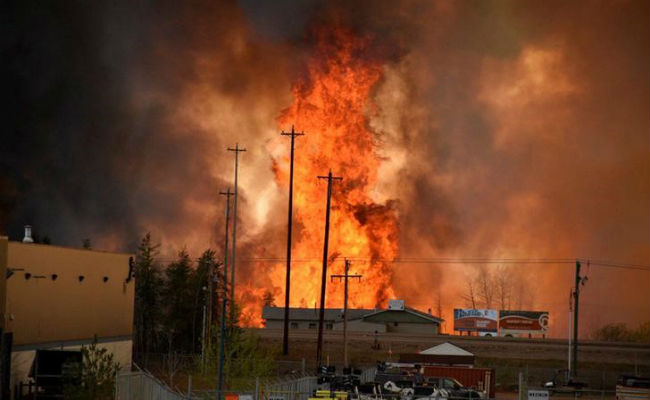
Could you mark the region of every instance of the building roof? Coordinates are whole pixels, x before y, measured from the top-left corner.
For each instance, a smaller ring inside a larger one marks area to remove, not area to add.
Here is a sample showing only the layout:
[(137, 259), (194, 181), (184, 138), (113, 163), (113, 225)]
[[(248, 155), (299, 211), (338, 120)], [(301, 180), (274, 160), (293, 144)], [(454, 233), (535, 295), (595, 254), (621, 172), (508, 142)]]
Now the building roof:
[(466, 356), (473, 356), (473, 354), (463, 349), (448, 342), (446, 342), (441, 344), (419, 352), (419, 354), (433, 355)]
[[(27, 246), (24, 248), (38, 248), (58, 250), (75, 251), (89, 253), (112, 254), (120, 255), (133, 256), (133, 253), (128, 253), (121, 251), (115, 251), (93, 248), (85, 249), (87, 248), (60, 245), (39, 243), (25, 243), (21, 241), (17, 240), (8, 240), (8, 243), (13, 246)], [(5, 236), (0, 236), (0, 238), (8, 238)]]
[[(296, 321), (319, 321), (319, 308), (289, 308), (289, 320)], [(266, 320), (284, 320), (284, 307), (277, 307), (265, 306), (263, 309), (262, 318)], [(340, 308), (326, 308), (324, 311), (324, 321), (343, 321), (343, 310)], [(348, 320), (358, 319), (366, 315), (374, 312), (376, 310), (370, 309), (348, 309)]]
[[(361, 319), (365, 322), (382, 323), (404, 322), (413, 323), (433, 323), (440, 324), (444, 319), (407, 307), (402, 310), (397, 309), (348, 309), (348, 321)], [(289, 321), (319, 321), (319, 308), (289, 308)], [(262, 318), (266, 320), (284, 320), (284, 307), (277, 307), (265, 306), (263, 309)], [(338, 322), (343, 320), (343, 310), (340, 308), (326, 308), (324, 311), (324, 320), (330, 322)]]
[(406, 307), (402, 310), (377, 310), (361, 317), (365, 320), (375, 322), (402, 322), (423, 323), (427, 323), (431, 322), (439, 324), (444, 321), (443, 319), (408, 307)]

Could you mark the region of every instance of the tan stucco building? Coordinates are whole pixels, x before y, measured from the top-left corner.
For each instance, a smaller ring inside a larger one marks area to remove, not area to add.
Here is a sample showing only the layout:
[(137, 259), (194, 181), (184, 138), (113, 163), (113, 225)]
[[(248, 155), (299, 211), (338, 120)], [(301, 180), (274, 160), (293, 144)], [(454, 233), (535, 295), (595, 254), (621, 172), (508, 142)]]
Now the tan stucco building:
[(125, 367), (131, 364), (131, 357), (135, 282), (130, 276), (130, 254), (116, 253), (39, 244), (8, 241), (7, 237), (0, 236), (0, 327), (5, 332), (11, 332), (13, 336), (11, 379), (11, 386), (26, 380), (36, 349), (78, 349), (82, 345), (91, 343), (95, 335), (100, 345), (114, 353), (118, 362)]

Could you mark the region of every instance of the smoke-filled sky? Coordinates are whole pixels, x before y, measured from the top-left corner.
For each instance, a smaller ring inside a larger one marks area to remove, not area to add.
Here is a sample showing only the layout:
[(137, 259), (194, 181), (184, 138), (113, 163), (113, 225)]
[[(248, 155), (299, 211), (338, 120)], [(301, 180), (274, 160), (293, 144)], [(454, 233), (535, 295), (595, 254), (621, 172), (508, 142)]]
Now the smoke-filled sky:
[[(650, 264), (650, 196), (649, 117), (650, 102), (649, 3), (645, 1), (461, 1), (260, 2), (248, 0), (215, 2), (14, 2), (3, 7), (1, 24), (4, 129), (0, 149), (0, 231), (20, 240), (24, 224), (33, 224), (35, 232), (57, 244), (78, 246), (87, 237), (97, 249), (131, 250), (145, 231), (163, 243), (169, 257), (185, 245), (194, 255), (208, 247), (219, 247), (222, 239), (224, 198), (217, 193), (232, 184), (233, 155), (225, 150), (238, 142), (248, 150), (241, 155), (239, 229), (244, 257), (284, 255), (287, 193), (273, 171), (288, 140), (280, 137), (280, 118), (296, 98), (292, 88), (305, 81), (309, 63), (317, 56), (314, 31), (341, 25), (369, 43), (354, 56), (380, 63), (381, 73), (367, 100), (366, 126), (373, 135), (379, 165), (370, 195), (375, 204), (392, 206), (399, 226), (399, 258), (581, 258)], [(648, 272), (590, 266), (581, 306), (583, 332), (610, 322), (640, 323), (650, 318), (650, 278)], [(388, 277), (396, 295), (419, 309), (437, 308), (439, 298), (444, 317), (451, 320), (450, 309), (467, 306), (461, 298), (477, 265), (395, 263)], [(573, 271), (571, 265), (512, 265), (504, 267), (526, 291), (518, 300), (521, 307), (550, 310), (553, 336), (563, 336)], [(281, 287), (269, 287), (267, 267), (241, 262), (250, 286), (281, 294)]]

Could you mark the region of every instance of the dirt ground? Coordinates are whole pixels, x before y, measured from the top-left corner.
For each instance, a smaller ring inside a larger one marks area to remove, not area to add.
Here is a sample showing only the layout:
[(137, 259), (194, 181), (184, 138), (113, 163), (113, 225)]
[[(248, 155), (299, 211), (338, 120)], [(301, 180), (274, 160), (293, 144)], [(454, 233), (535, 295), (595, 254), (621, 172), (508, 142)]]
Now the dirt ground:
[[(401, 353), (413, 353), (445, 342), (449, 342), (475, 354), (479, 358), (496, 358), (519, 359), (546, 361), (551, 360), (566, 361), (568, 352), (567, 341), (551, 339), (487, 338), (445, 335), (431, 336), (412, 334), (395, 334), (385, 333), (377, 335), (378, 349), (373, 348), (375, 343), (375, 335), (371, 333), (350, 333), (349, 339), (350, 358), (361, 364), (373, 363), (378, 360), (385, 360), (389, 357), (396, 361)], [(615, 343), (586, 341), (580, 341), (579, 360), (586, 363), (635, 364), (650, 366), (650, 344)], [(285, 360), (299, 360), (305, 357), (312, 358), (316, 350), (316, 331), (295, 331), (290, 333), (290, 354)], [(342, 333), (329, 331), (324, 336), (323, 355), (329, 355), (333, 363), (341, 363), (343, 350)], [(281, 330), (270, 330), (258, 329), (257, 332), (267, 346), (281, 346), (282, 334)]]
[[(519, 371), (523, 373), (526, 381), (532, 386), (537, 386), (552, 379), (557, 370), (566, 368), (568, 352), (567, 341), (552, 339), (487, 338), (442, 335), (438, 336), (427, 336), (415, 334), (394, 334), (386, 333), (377, 335), (378, 349), (375, 342), (375, 335), (371, 333), (365, 334), (354, 333), (349, 335), (348, 353), (351, 364), (363, 368), (375, 365), (377, 361), (399, 361), (399, 353), (414, 353), (444, 342), (449, 342), (475, 354), (476, 358), (475, 366), (495, 368), (496, 372), (498, 389), (507, 391), (516, 389)], [(628, 373), (650, 374), (650, 344), (613, 343), (586, 341), (581, 341), (578, 355), (580, 375), (593, 389), (613, 389), (618, 375)], [(309, 372), (316, 367), (314, 361), (317, 331), (295, 331), (290, 334), (290, 356), (278, 356), (278, 366), (285, 371), (300, 371), (304, 360), (305, 369)], [(341, 365), (343, 361), (343, 349), (342, 332), (329, 332), (324, 335), (323, 354), (326, 362), (333, 365)], [(282, 331), (260, 329), (255, 331), (261, 336), (263, 345), (280, 351), (282, 342)]]

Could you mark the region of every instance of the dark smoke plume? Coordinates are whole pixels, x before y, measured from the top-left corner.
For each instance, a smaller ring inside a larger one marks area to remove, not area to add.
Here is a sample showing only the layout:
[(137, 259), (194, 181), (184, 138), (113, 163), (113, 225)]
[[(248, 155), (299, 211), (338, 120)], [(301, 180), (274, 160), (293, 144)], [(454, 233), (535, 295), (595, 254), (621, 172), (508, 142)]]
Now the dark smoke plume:
[[(399, 213), (400, 253), (402, 257), (591, 258), (650, 264), (650, 162), (648, 143), (650, 98), (649, 3), (641, 1), (593, 2), (478, 1), (450, 2), (386, 1), (334, 2), (154, 2), (41, 3), (15, 2), (2, 9), (2, 73), (5, 83), (4, 129), (0, 151), (0, 231), (20, 240), (24, 223), (56, 244), (77, 245), (89, 237), (97, 248), (130, 250), (146, 230), (173, 249), (186, 245), (195, 252), (219, 245), (223, 229), (223, 198), (217, 193), (232, 184), (232, 155), (224, 150), (238, 141), (249, 150), (242, 155), (240, 216), (243, 254), (282, 256), (286, 195), (273, 182), (272, 162), (266, 145), (279, 134), (275, 119), (291, 102), (290, 86), (304, 71), (303, 63), (311, 48), (310, 25), (326, 22), (335, 15), (357, 33), (374, 38), (371, 56), (386, 60), (382, 79), (375, 89), (370, 120), (384, 162), (376, 192), (378, 204), (394, 200)], [(639, 323), (650, 315), (648, 273), (590, 267), (590, 281), (584, 291), (584, 332), (607, 322)], [(466, 279), (475, 275), (473, 266), (395, 264), (393, 277), (395, 292), (420, 309), (434, 308), (439, 292), (445, 319), (460, 305)], [(572, 270), (569, 266), (514, 266), (506, 269), (529, 288), (521, 306), (551, 311), (553, 335), (563, 335)], [(264, 265), (248, 264), (241, 267), (261, 273), (254, 280), (263, 281)]]

